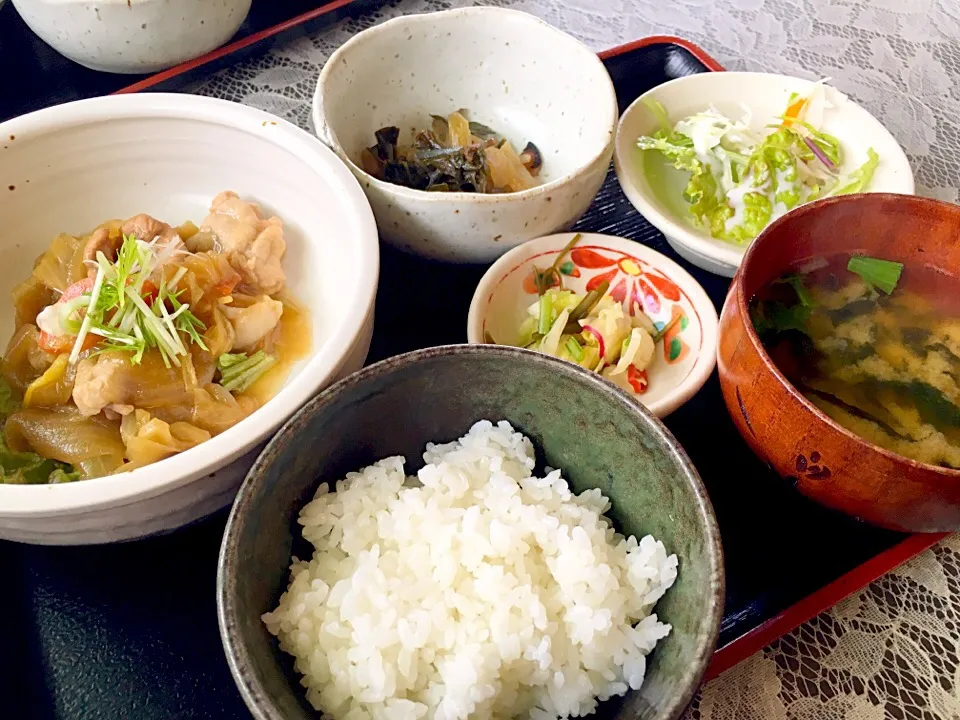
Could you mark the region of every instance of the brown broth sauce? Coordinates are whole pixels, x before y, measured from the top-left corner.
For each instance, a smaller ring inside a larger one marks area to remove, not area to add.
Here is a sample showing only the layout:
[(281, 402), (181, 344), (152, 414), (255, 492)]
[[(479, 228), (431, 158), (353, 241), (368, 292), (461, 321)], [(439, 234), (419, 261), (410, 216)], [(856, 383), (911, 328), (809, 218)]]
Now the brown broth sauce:
[(312, 346), (312, 337), (309, 313), (289, 297), (279, 297), (285, 306), (277, 329), (269, 340), (266, 350), (277, 358), (277, 362), (262, 376), (241, 395), (254, 399), (259, 408), (277, 394), (286, 381), (293, 366), (310, 353)]

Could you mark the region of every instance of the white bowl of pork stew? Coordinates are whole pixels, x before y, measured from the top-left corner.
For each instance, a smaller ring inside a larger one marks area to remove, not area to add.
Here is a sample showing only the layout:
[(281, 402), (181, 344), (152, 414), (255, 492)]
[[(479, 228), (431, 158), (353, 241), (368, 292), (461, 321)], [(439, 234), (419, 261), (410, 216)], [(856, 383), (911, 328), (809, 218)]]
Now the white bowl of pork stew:
[(356, 180), (329, 149), (310, 135), (266, 113), (229, 102), (183, 95), (147, 94), (85, 100), (36, 112), (0, 124), (0, 214), (4, 219), (0, 281), (9, 299), (0, 308), (0, 335), (6, 344), (0, 378), (0, 538), (41, 544), (85, 544), (128, 540), (172, 530), (229, 505), (254, 455), (278, 426), (320, 389), (363, 365), (369, 347), (379, 266), (377, 235), (372, 212)]

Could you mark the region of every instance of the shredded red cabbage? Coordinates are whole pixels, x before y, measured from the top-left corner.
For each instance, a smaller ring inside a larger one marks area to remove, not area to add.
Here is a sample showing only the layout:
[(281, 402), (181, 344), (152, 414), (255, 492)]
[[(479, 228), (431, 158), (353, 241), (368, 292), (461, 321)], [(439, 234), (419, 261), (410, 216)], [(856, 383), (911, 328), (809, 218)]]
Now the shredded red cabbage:
[(803, 139), (805, 143), (822, 163), (831, 171), (836, 169), (836, 166), (830, 159), (821, 149), (814, 140), (808, 137), (804, 137)]

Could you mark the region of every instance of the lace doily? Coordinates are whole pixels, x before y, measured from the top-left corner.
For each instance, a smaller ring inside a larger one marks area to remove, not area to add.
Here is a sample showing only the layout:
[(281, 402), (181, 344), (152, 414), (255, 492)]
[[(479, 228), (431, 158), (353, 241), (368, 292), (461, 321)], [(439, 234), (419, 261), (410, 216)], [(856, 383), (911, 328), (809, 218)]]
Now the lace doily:
[(886, 718), (953, 720), (960, 716), (960, 535), (952, 535), (930, 550), (924, 552), (870, 585), (705, 685), (684, 716), (684, 720), (882, 720)]
[[(676, 34), (696, 42), (728, 69), (770, 71), (815, 79), (825, 77), (880, 119), (903, 146), (911, 160), (920, 193), (957, 202), (960, 171), (960, 0), (497, 0), (475, 3), (465, 0), (404, 0), (326, 31), (277, 46), (264, 55), (225, 70), (196, 86), (193, 91), (251, 104), (309, 129), (310, 103), (320, 67), (333, 50), (358, 31), (396, 15), (477, 4), (495, 4), (529, 11), (599, 50), (652, 34)], [(704, 686), (685, 716), (685, 720), (881, 720), (885, 718), (960, 719), (960, 535), (949, 538)]]
[(196, 92), (232, 99), (267, 110), (308, 129), (311, 99), (320, 67), (334, 49), (360, 30), (398, 15), (472, 5), (499, 5), (527, 11), (574, 35), (597, 51), (652, 34), (675, 34), (696, 42), (728, 69), (776, 72), (814, 79), (826, 78), (877, 116), (899, 141), (909, 156), (921, 194), (957, 202), (960, 176), (960, 76), (960, 2), (952, 0), (661, 0), (402, 0), (356, 20), (345, 21), (331, 29), (281, 45), (264, 56), (237, 65), (196, 86)]

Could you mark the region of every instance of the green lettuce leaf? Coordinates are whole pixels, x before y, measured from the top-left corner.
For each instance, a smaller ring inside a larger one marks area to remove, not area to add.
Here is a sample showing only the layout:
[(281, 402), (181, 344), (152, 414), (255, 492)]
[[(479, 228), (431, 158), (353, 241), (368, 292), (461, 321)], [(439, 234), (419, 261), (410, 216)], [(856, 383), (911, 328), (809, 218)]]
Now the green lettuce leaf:
[(685, 136), (675, 133), (670, 133), (669, 137), (659, 131), (653, 136), (643, 136), (637, 139), (637, 147), (643, 150), (653, 150), (659, 152), (673, 164), (675, 168), (682, 170), (693, 171), (701, 167), (701, 162), (697, 159), (691, 140)]
[[(754, 186), (759, 187), (766, 186), (769, 182), (774, 193), (781, 191), (780, 185), (784, 180), (790, 184), (790, 188), (795, 189), (798, 177), (797, 167), (798, 145), (798, 136), (785, 129), (781, 129), (767, 136), (761, 144), (756, 147), (749, 160), (749, 167), (754, 177)], [(799, 145), (809, 154), (813, 154), (800, 140)]]
[(868, 160), (857, 169), (852, 172), (848, 176), (829, 192), (825, 196), (833, 196), (858, 193), (863, 191), (870, 182), (879, 163), (879, 157), (872, 147), (867, 150), (868, 156)]
[(710, 225), (709, 219), (720, 206), (725, 206), (721, 201), (718, 191), (718, 184), (710, 169), (697, 162), (697, 168), (691, 171), (691, 175), (683, 194), (685, 199), (690, 205), (689, 211), (706, 226)]
[(743, 200), (745, 208), (742, 215), (743, 220), (738, 224), (727, 229), (727, 220), (735, 215), (734, 210), (725, 204), (719, 212), (715, 212), (711, 220), (711, 232), (715, 237), (740, 244), (747, 243), (758, 235), (771, 221), (773, 210), (773, 205), (767, 196), (759, 192), (745, 193)]
[(644, 151), (651, 150), (659, 152), (672, 162), (675, 168), (692, 172), (698, 170), (701, 164), (697, 158), (691, 138), (674, 130), (664, 108), (658, 101), (649, 100), (644, 103), (657, 118), (659, 127), (652, 135), (638, 137), (637, 142), (637, 147)]
[(801, 199), (801, 194), (797, 185), (777, 192), (775, 196), (775, 201), (784, 205), (788, 211), (792, 209), (798, 205)]
[[(782, 171), (791, 170), (796, 173), (796, 135), (785, 129), (781, 129), (765, 137), (762, 143), (755, 148), (753, 156), (751, 160), (755, 162), (763, 162), (765, 169)], [(807, 147), (807, 153), (811, 152)]]

